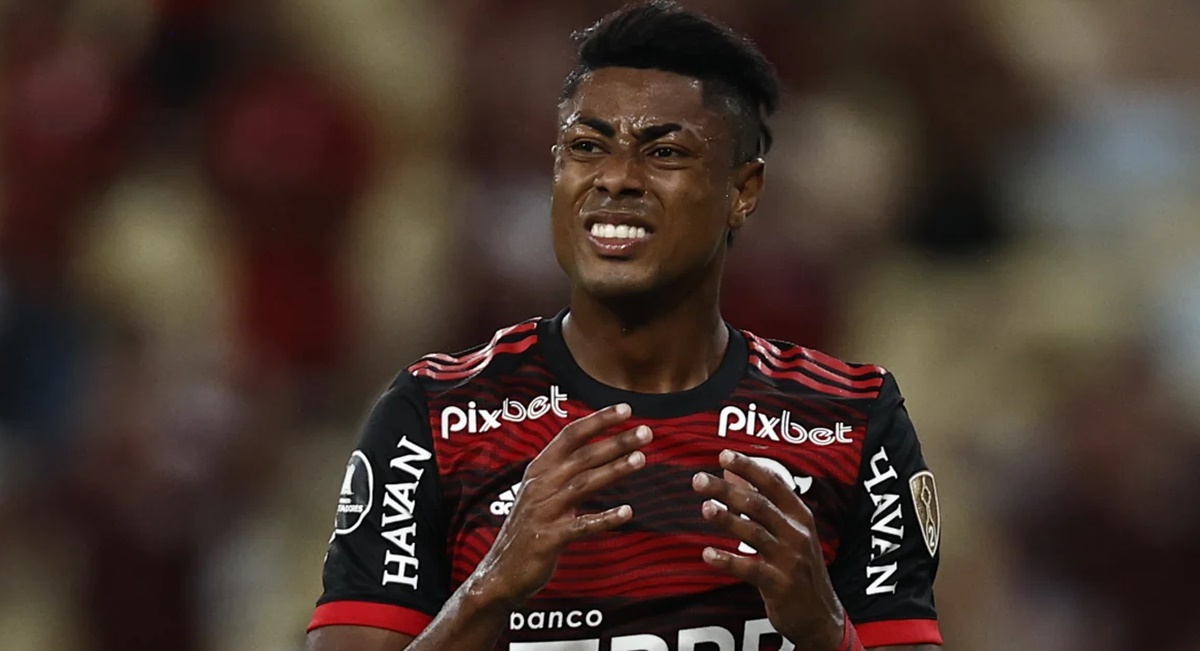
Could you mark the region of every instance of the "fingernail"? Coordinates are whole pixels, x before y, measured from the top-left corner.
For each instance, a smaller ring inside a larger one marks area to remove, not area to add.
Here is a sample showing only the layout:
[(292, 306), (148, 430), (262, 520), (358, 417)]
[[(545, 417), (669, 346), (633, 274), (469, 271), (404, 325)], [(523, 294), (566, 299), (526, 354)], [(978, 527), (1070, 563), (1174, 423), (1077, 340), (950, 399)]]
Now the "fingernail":
[(718, 557), (717, 551), (710, 547), (706, 547), (702, 553), (703, 559), (708, 562), (714, 562)]
[(622, 518), (627, 518), (631, 516), (632, 512), (632, 508), (628, 505), (621, 505), (617, 511), (617, 515)]
[(708, 485), (709, 481), (707, 474), (703, 473), (697, 473), (694, 477), (694, 484), (698, 487), (704, 487)]
[(640, 451), (635, 451), (629, 455), (628, 460), (631, 466), (638, 467), (642, 466), (645, 462), (645, 458), (644, 454)]
[(702, 513), (706, 518), (710, 518), (716, 515), (718, 509), (714, 503), (710, 500), (706, 500), (702, 505)]
[(734, 453), (730, 450), (724, 450), (719, 454), (719, 459), (722, 465), (728, 465), (732, 463), (735, 457)]
[(615, 406), (615, 411), (617, 415), (622, 416), (628, 416), (631, 412), (631, 407), (626, 403), (621, 403)]
[(652, 436), (650, 428), (644, 425), (637, 427), (635, 435), (636, 439), (641, 442), (646, 442), (650, 441)]

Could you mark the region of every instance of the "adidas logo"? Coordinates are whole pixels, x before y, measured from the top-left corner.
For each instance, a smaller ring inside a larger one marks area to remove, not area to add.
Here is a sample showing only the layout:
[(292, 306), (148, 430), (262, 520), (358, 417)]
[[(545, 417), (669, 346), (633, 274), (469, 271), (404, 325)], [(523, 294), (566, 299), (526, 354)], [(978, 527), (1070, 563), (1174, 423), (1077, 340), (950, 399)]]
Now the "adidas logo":
[(522, 482), (518, 482), (509, 489), (502, 492), (495, 501), (491, 503), (489, 509), (492, 514), (500, 516), (507, 516), (511, 511), (522, 484)]

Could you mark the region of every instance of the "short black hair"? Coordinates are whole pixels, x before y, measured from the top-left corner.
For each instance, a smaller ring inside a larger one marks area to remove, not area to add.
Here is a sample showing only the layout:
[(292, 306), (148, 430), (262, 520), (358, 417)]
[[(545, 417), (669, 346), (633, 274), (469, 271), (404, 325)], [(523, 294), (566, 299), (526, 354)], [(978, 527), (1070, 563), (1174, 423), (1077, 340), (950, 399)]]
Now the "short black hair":
[(773, 66), (749, 39), (701, 14), (689, 10), (670, 0), (653, 0), (632, 4), (604, 17), (591, 26), (572, 35), (578, 46), (576, 65), (566, 78), (560, 100), (570, 99), (586, 74), (599, 69), (613, 67), (662, 70), (701, 80), (706, 105), (721, 108), (729, 116), (736, 163), (745, 163), (768, 152), (774, 138), (765, 120), (776, 110), (779, 99), (779, 85)]

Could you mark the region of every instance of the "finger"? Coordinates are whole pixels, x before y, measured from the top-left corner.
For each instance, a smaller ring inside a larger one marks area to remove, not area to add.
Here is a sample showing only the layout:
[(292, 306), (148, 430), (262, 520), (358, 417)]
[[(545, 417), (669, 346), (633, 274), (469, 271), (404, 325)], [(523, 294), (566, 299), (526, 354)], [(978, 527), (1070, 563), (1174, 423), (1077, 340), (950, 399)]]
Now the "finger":
[(704, 472), (700, 472), (693, 476), (693, 488), (698, 493), (718, 500), (730, 510), (738, 514), (743, 514), (765, 527), (768, 532), (780, 539), (792, 539), (787, 530), (791, 525), (784, 514), (763, 494), (752, 489), (742, 487)]
[(747, 488), (753, 488), (752, 484), (732, 471), (725, 469), (727, 470), (723, 470), (722, 477), (724, 479), (735, 485)]
[(781, 572), (762, 559), (754, 557), (743, 556), (711, 547), (706, 547), (702, 553), (702, 558), (706, 563), (756, 587), (766, 593), (779, 593), (786, 579)]
[(648, 444), (654, 438), (651, 430), (648, 426), (642, 425), (607, 438), (580, 447), (563, 462), (563, 470), (569, 474), (576, 474), (590, 468), (595, 468), (626, 455)]
[(644, 453), (639, 450), (635, 450), (596, 468), (592, 468), (579, 473), (566, 480), (562, 490), (557, 493), (557, 497), (563, 500), (568, 504), (578, 504), (603, 488), (645, 466), (646, 460)]
[(769, 560), (777, 556), (783, 547), (779, 539), (760, 524), (750, 519), (739, 517), (713, 500), (706, 500), (702, 506), (702, 514), (705, 520), (711, 522), (746, 544)]
[[(756, 490), (749, 482), (729, 470), (723, 470), (722, 474), (722, 478), (734, 485), (752, 490)], [(734, 515), (743, 515), (735, 509), (730, 509)], [(729, 508), (727, 504), (722, 506)]]
[(744, 455), (730, 450), (723, 450), (719, 456), (719, 462), (724, 469), (746, 481), (758, 491), (769, 498), (770, 502), (784, 512), (809, 524), (812, 519), (811, 512), (786, 481), (768, 468)]
[(546, 446), (534, 461), (544, 459), (546, 463), (556, 463), (564, 459), (593, 437), (606, 430), (627, 420), (631, 415), (631, 407), (624, 402), (600, 410), (569, 423)]
[(598, 513), (577, 516), (568, 526), (564, 536), (564, 544), (584, 538), (596, 535), (616, 528), (631, 520), (633, 514), (632, 507), (626, 504)]

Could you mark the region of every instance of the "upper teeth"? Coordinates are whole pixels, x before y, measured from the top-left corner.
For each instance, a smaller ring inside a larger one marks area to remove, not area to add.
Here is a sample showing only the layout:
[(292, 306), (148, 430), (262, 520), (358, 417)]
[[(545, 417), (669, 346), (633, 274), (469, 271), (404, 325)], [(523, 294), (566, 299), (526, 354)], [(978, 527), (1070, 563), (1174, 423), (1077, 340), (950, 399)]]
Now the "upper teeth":
[(591, 229), (591, 235), (598, 238), (615, 239), (638, 239), (645, 238), (647, 234), (645, 228), (636, 226), (631, 226), (623, 224), (619, 225), (600, 223), (594, 223)]

